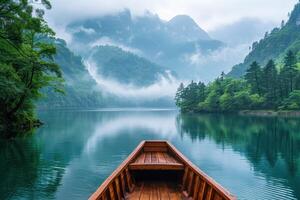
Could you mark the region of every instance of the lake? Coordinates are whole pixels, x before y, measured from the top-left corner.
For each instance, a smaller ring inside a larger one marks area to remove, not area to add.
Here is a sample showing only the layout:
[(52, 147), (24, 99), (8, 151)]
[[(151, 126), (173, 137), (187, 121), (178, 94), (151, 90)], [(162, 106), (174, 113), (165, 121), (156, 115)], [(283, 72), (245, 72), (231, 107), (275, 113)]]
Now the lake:
[(156, 110), (142, 109), (138, 110), (122, 109), (112, 109), (110, 110), (71, 111), (40, 111), (39, 115), (45, 125), (29, 136), (11, 141), (0, 141), (0, 199), (87, 199), (110, 174), (131, 152), (142, 140), (151, 139), (165, 139), (170, 141), (202, 170), (234, 194), (240, 199), (300, 199), (300, 118), (257, 117), (213, 114), (189, 115), (181, 115), (177, 110)]

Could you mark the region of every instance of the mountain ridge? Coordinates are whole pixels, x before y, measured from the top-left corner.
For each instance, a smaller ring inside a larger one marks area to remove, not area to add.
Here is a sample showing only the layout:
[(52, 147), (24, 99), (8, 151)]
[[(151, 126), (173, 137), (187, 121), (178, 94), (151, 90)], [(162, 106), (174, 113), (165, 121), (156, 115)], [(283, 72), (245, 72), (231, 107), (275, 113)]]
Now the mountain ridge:
[(271, 59), (275, 60), (278, 64), (282, 63), (282, 59), (287, 51), (291, 50), (298, 53), (299, 57), (300, 45), (300, 3), (297, 3), (294, 8), (286, 24), (282, 24), (281, 28), (274, 28), (270, 33), (266, 33), (264, 38), (257, 42), (254, 42), (252, 46), (252, 51), (248, 54), (244, 60), (244, 62), (233, 66), (232, 70), (228, 74), (228, 76), (233, 77), (239, 77), (243, 76), (248, 68), (252, 62), (256, 61), (263, 65), (264, 65)]

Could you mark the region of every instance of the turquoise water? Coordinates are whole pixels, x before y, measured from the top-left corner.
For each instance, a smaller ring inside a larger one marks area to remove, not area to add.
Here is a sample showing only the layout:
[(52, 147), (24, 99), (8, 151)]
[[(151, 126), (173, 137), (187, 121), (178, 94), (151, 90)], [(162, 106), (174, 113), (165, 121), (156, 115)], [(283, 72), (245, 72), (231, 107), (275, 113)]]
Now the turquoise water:
[(72, 111), (39, 112), (39, 116), (46, 124), (34, 134), (25, 138), (11, 141), (0, 141), (0, 199), (87, 199), (105, 179), (131, 152), (141, 140), (150, 139), (166, 139), (170, 141), (201, 169), (241, 199), (300, 199), (300, 118), (251, 117), (232, 115), (180, 115), (177, 110), (116, 110)]

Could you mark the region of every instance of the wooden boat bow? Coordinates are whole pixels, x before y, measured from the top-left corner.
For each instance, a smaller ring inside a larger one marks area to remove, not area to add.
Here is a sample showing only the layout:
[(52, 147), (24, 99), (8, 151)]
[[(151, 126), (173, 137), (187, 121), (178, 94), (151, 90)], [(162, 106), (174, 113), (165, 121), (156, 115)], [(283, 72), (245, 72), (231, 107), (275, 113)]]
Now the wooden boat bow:
[(132, 199), (136, 200), (141, 199), (167, 199), (222, 200), (234, 200), (236, 198), (210, 177), (203, 172), (191, 162), (171, 144), (167, 141), (142, 141), (130, 155), (122, 163), (102, 184), (95, 193), (90, 196), (89, 200), (111, 200)]

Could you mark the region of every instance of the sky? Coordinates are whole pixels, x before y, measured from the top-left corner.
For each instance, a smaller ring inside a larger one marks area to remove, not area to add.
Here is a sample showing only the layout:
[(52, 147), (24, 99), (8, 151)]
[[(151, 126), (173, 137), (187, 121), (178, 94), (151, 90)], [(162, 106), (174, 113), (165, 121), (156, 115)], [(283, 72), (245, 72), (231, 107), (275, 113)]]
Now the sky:
[(292, 9), (295, 4), (298, 0), (51, 0), (53, 9), (47, 12), (46, 18), (54, 28), (63, 28), (67, 24), (75, 20), (115, 13), (126, 8), (131, 10), (134, 15), (140, 15), (144, 14), (146, 10), (158, 14), (161, 19), (168, 20), (179, 14), (186, 14), (192, 17), (198, 24), (202, 28), (207, 31), (213, 31), (223, 26), (229, 25), (239, 21), (244, 18), (254, 18), (259, 20), (264, 23), (269, 23), (280, 24), (282, 19), (287, 19), (287, 15)]

